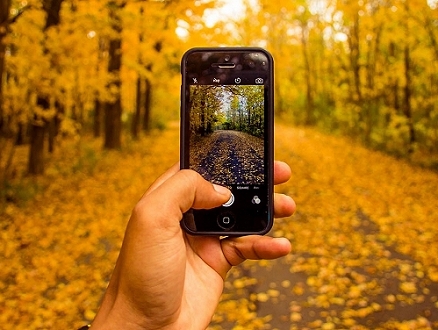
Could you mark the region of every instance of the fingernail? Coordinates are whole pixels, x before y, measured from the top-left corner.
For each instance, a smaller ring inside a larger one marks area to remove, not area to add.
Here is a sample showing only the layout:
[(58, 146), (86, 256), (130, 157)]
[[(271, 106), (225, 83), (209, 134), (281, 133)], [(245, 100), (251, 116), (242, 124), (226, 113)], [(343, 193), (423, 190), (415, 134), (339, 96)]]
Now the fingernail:
[(227, 195), (227, 197), (230, 193), (229, 189), (228, 189), (225, 187), (215, 184), (213, 184), (213, 186), (214, 190), (220, 194), (225, 195)]

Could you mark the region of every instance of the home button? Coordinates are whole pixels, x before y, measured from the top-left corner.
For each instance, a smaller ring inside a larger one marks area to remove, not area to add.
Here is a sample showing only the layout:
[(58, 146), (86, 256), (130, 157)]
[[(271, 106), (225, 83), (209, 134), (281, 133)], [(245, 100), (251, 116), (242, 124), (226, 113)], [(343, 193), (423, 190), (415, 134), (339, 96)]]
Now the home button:
[(229, 213), (223, 213), (218, 216), (217, 221), (218, 225), (223, 229), (228, 230), (235, 226), (235, 219), (233, 215)]

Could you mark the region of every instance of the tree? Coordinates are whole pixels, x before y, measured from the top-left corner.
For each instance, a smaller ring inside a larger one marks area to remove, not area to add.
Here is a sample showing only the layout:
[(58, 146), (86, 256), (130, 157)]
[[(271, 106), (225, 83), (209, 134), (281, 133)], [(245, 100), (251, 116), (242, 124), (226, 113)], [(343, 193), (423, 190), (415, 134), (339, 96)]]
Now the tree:
[[(144, 46), (144, 30), (140, 30), (138, 39), (139, 43), (138, 62), (140, 69), (138, 73), (136, 84), (136, 97), (135, 112), (134, 112), (131, 124), (131, 133), (134, 138), (138, 138), (140, 127), (140, 123), (142, 118), (142, 127), (143, 131), (148, 132), (150, 128), (150, 122), (151, 92), (152, 86), (149, 75), (152, 71), (153, 63), (148, 61), (150, 63), (144, 64), (144, 55), (141, 50)], [(141, 4), (139, 11), (139, 15), (141, 19), (141, 23), (145, 21), (144, 16), (144, 8)], [(161, 43), (157, 41), (155, 48), (158, 53), (161, 49)]]
[(4, 121), (3, 102), (3, 88), (5, 77), (5, 61), (7, 45), (5, 41), (6, 37), (10, 31), (10, 25), (16, 22), (19, 17), (20, 17), (29, 5), (26, 5), (17, 9), (16, 10), (14, 15), (10, 16), (12, 1), (10, 0), (5, 0), (0, 3), (0, 135), (4, 134), (9, 135), (11, 134), (10, 127), (5, 127)]
[(108, 100), (105, 104), (105, 119), (104, 123), (105, 127), (104, 148), (109, 149), (121, 148), (121, 136), (122, 124), (121, 117), (122, 113), (121, 88), (121, 81), (120, 72), (122, 64), (122, 39), (121, 34), (123, 29), (121, 17), (121, 11), (125, 6), (127, 2), (113, 1), (108, 2), (109, 17), (111, 22), (111, 26), (114, 32), (109, 41), (109, 45), (108, 54), (109, 58), (108, 63), (108, 72), (111, 77), (108, 88), (111, 94), (111, 100)]
[[(1, 178), (0, 187), (2, 187), (8, 169), (12, 160), (13, 152), (12, 148), (8, 155), (6, 155), (6, 139), (3, 138), (3, 136), (6, 132), (5, 131), (3, 115), (3, 82), (5, 63), (6, 45), (4, 41), (8, 31), (10, 22), (9, 14), (11, 5), (11, 0), (7, 0), (0, 3), (0, 148), (2, 151), (2, 155), (0, 155), (0, 170), (4, 173), (4, 177)], [(7, 157), (4, 164), (3, 166), (3, 157)]]
[[(48, 123), (56, 117), (52, 114), (50, 114), (51, 103), (50, 96), (50, 91), (46, 88), (52, 80), (47, 72), (47, 75), (40, 78), (47, 83), (38, 91), (37, 106), (42, 110), (34, 112), (34, 117), (31, 123), (30, 134), (30, 140), (31, 142), (29, 152), (28, 173), (33, 175), (42, 174), (44, 171), (44, 142)], [(43, 8), (46, 13), (45, 25), (43, 29), (45, 33), (45, 41), (47, 42), (48, 38), (48, 34), (50, 30), (55, 28), (60, 22), (60, 11), (63, 0), (43, 0)], [(46, 42), (44, 46), (44, 52), (50, 59), (50, 67), (52, 71), (57, 71), (55, 58), (50, 58), (50, 50)]]
[(0, 133), (3, 129), (3, 112), (2, 108), (3, 100), (2, 102), (3, 88), (3, 76), (5, 65), (6, 44), (5, 44), (4, 40), (6, 36), (9, 29), (10, 20), (9, 15), (10, 10), (11, 6), (11, 0), (5, 0), (0, 3)]

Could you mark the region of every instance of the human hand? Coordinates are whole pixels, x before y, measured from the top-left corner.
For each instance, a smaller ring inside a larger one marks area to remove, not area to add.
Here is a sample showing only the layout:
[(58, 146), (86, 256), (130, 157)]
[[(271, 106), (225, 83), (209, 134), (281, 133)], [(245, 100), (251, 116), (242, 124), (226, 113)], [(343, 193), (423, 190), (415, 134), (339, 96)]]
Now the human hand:
[[(179, 164), (176, 164), (153, 183), (135, 207), (127, 227), (123, 244), (111, 279), (99, 311), (91, 326), (91, 330), (100, 329), (206, 329), (219, 301), (226, 275), (231, 268), (247, 259), (274, 259), (288, 254), (291, 248), (288, 239), (257, 235), (222, 239), (218, 237), (198, 236), (191, 236), (182, 231), (180, 224), (183, 213), (192, 208), (214, 208), (224, 203), (230, 198), (230, 191), (226, 188), (209, 183), (193, 170), (179, 170)], [(286, 195), (274, 194), (274, 212), (276, 217), (290, 216), (295, 210), (295, 202)], [(290, 176), (290, 167), (282, 162), (274, 162), (274, 184), (286, 182)]]

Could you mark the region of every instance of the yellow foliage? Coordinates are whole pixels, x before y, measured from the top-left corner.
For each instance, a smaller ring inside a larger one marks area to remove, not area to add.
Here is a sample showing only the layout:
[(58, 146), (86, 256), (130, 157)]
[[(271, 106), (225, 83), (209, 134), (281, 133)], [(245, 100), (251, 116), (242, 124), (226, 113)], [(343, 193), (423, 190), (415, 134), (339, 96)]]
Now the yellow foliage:
[[(363, 326), (357, 324), (371, 324), (374, 315), (388, 314), (388, 318), (405, 317), (397, 312), (401, 305), (422, 314), (425, 302), (433, 315), (437, 312), (436, 294), (429, 290), (431, 281), (435, 281), (437, 272), (438, 227), (434, 224), (438, 218), (436, 186), (438, 186), (438, 177), (436, 173), (413, 166), (380, 153), (367, 150), (347, 139), (331, 137), (309, 129), (297, 128), (279, 124), (276, 128), (276, 157), (285, 160), (291, 165), (294, 178), (290, 183), (278, 187), (277, 191), (292, 195), (297, 202), (298, 210), (294, 217), (276, 222), (275, 233), (283, 233), (291, 240), (294, 251), (290, 258), (269, 264), (259, 263), (259, 269), (271, 269), (269, 281), (277, 280), (280, 296), (285, 292), (293, 303), (287, 319), (292, 324), (291, 329), (334, 327), (334, 329), (400, 329), (405, 326), (415, 329), (432, 329), (438, 326), (436, 318), (420, 318), (416, 320), (403, 320)], [(263, 306), (272, 302), (259, 279), (255, 287), (257, 299)], [(271, 325), (281, 329), (290, 327), (281, 322), (280, 315), (274, 313)], [(241, 300), (243, 296), (231, 287), (226, 290)], [(285, 275), (283, 264), (287, 264), (290, 275)], [(324, 310), (319, 321), (316, 311)], [(294, 283), (298, 275), (302, 282)], [(255, 277), (259, 273), (251, 268)]]
[(178, 133), (176, 129), (162, 134), (155, 133), (138, 143), (128, 142), (128, 155), (113, 151), (99, 156), (101, 146), (98, 141), (81, 140), (80, 144), (71, 140), (63, 142), (63, 147), (53, 156), (57, 161), (56, 167), (47, 172), (47, 176), (37, 181), (44, 189), (22, 208), (10, 203), (0, 212), (0, 223), (2, 227), (0, 234), (0, 287), (2, 291), (0, 302), (0, 322), (2, 329), (34, 329), (77, 328), (93, 319), (116, 259), (123, 235), (125, 225), (133, 206), (158, 173), (162, 172), (178, 159)]
[[(278, 192), (292, 195), (298, 203), (298, 211), (294, 217), (277, 221), (274, 228), (277, 234), (285, 234), (293, 244), (294, 253), (278, 261), (247, 262), (231, 271), (225, 285), (226, 289), (212, 322), (211, 329), (256, 329), (266, 329), (280, 322), (285, 328), (334, 329), (368, 329), (357, 324), (366, 324), (376, 314), (392, 313), (400, 306), (416, 309), (426, 303), (432, 316), (438, 310), (436, 293), (430, 283), (437, 280), (438, 260), (437, 195), (438, 175), (385, 155), (367, 150), (346, 139), (328, 136), (311, 129), (278, 124), (276, 128), (276, 157), (291, 164), (294, 177), (291, 182), (276, 188)], [(126, 222), (135, 203), (154, 178), (178, 159), (178, 125), (170, 125), (169, 129), (151, 134), (137, 142), (125, 140), (125, 151), (100, 153), (100, 143), (86, 138), (65, 140), (56, 152), (45, 177), (35, 179), (40, 188), (25, 204), (7, 204), (0, 211), (0, 256), (0, 323), (3, 329), (73, 329), (92, 320), (107, 283), (119, 250)], [(375, 325), (371, 329), (432, 329), (438, 326), (436, 319), (427, 316), (410, 320), (394, 318)], [(286, 314), (276, 315), (277, 306), (286, 306)]]
[(412, 294), (417, 292), (417, 288), (415, 283), (411, 282), (402, 282), (400, 285), (400, 287), (401, 291), (410, 294), (408, 293)]

